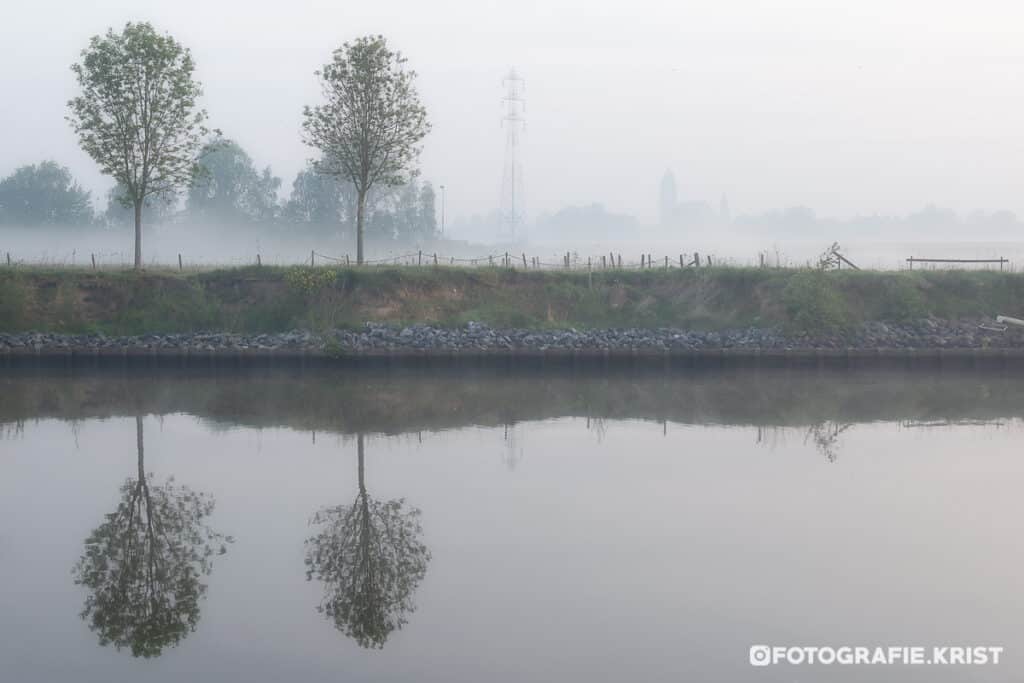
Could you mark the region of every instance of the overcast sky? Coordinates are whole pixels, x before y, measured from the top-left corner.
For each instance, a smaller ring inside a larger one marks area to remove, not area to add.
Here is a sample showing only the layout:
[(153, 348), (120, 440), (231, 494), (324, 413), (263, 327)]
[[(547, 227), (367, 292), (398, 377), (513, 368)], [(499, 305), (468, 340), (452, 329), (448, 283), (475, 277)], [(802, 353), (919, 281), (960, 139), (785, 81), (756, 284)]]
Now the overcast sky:
[(270, 164), (287, 186), (311, 152), (299, 142), (302, 105), (319, 100), (314, 72), (342, 42), (366, 33), (382, 33), (410, 58), (434, 125), (421, 158), (425, 178), (448, 186), (449, 217), (497, 207), (504, 140), (500, 122), (501, 76), (512, 64), (525, 76), (528, 126), (524, 140), (527, 209), (530, 214), (593, 201), (649, 219), (655, 215), (658, 181), (667, 167), (675, 170), (681, 198), (717, 201), (724, 192), (738, 214), (803, 203), (828, 216), (910, 212), (930, 202), (960, 210), (1007, 208), (1024, 215), (1024, 6), (1014, 2), (918, 0), (792, 1), (715, 0), (665, 1), (389, 0), (347, 1), (171, 0), (35, 0), (6, 3), (0, 23), (0, 174), (47, 157), (68, 165), (88, 188), (100, 193), (111, 185), (81, 151), (63, 116), (75, 88), (69, 67), (92, 35), (131, 20), (149, 20), (193, 49), (211, 123), (241, 143), (261, 166)]

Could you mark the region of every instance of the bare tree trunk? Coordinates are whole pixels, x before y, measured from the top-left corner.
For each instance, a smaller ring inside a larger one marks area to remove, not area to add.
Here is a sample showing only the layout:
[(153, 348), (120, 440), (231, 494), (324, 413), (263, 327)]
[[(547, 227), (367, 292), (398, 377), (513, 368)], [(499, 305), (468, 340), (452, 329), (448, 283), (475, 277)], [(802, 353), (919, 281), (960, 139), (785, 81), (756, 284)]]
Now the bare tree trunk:
[(134, 267), (137, 271), (142, 268), (142, 257), (141, 244), (142, 236), (141, 232), (142, 222), (142, 208), (143, 204), (141, 200), (136, 200), (134, 206), (135, 212), (134, 216), (135, 222), (135, 240), (134, 263)]
[(362, 190), (358, 192), (357, 203), (357, 265), (362, 265), (364, 261), (364, 230), (365, 208), (366, 192)]
[(138, 472), (140, 485), (144, 482), (145, 478), (144, 467), (144, 454), (143, 431), (143, 423), (141, 415), (136, 415), (137, 446), (138, 464)]
[(358, 464), (358, 480), (360, 493), (365, 494), (364, 469), (364, 437), (362, 433), (357, 434)]

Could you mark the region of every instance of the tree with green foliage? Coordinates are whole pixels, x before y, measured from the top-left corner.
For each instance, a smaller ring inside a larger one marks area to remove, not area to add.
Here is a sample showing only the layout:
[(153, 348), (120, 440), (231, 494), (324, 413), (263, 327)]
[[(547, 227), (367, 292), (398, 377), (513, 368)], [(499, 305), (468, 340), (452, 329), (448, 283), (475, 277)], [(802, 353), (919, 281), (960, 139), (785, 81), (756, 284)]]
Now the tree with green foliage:
[[(126, 207), (122, 200), (126, 193), (123, 187), (115, 185), (106, 194), (107, 205), (102, 217), (107, 226), (128, 226), (134, 224), (134, 212), (132, 207)], [(148, 218), (148, 222), (155, 225), (161, 225), (172, 221), (176, 214), (176, 197), (149, 196), (144, 200), (143, 211)]]
[(306, 541), (307, 581), (315, 577), (324, 584), (325, 596), (318, 610), (334, 622), (336, 628), (365, 648), (382, 648), (391, 632), (407, 623), (406, 615), (414, 611), (413, 594), (425, 575), (431, 554), (420, 538), (422, 531), (419, 521), (420, 510), (414, 508), (403, 510), (404, 500), (376, 501), (367, 494), (364, 478), (364, 436), (360, 433), (357, 437), (358, 451), (358, 496), (352, 505), (325, 508), (316, 513), (311, 523), (323, 526), (321, 532)]
[(431, 238), (436, 234), (438, 229), (437, 222), (436, 195), (433, 185), (429, 182), (425, 182), (420, 189), (418, 196), (417, 229), (417, 234), (420, 239)]
[(74, 581), (90, 590), (80, 617), (89, 620), (90, 629), (98, 633), (101, 645), (113, 644), (116, 648), (129, 647), (134, 657), (158, 657), (166, 647), (173, 647), (197, 627), (200, 613), (199, 602), (206, 592), (202, 577), (211, 573), (214, 554), (225, 554), (232, 539), (212, 530), (205, 521), (214, 509), (214, 501), (209, 496), (172, 483), (152, 484), (145, 471), (142, 417), (136, 416), (138, 476), (123, 483), (119, 506), (85, 540), (85, 552), (73, 569)]
[(278, 217), (279, 209), (277, 195), (281, 182), (268, 167), (261, 172), (257, 170), (249, 154), (235, 141), (219, 136), (204, 145), (200, 155), (200, 169), (188, 191), (186, 209), (192, 218), (207, 221), (214, 221), (238, 225), (273, 222)]
[(412, 244), (431, 238), (436, 232), (437, 226), (436, 219), (435, 194), (429, 182), (421, 184), (415, 176), (405, 184), (398, 187), (380, 188), (371, 194), (368, 203), (367, 233), (372, 238), (382, 241), (394, 241)]
[(168, 34), (161, 35), (148, 23), (128, 23), (119, 34), (109, 29), (105, 35), (93, 37), (80, 62), (71, 66), (82, 92), (69, 102), (68, 120), (78, 136), (81, 147), (99, 165), (102, 172), (113, 177), (125, 192), (120, 200), (134, 209), (135, 235), (135, 269), (142, 268), (142, 216), (146, 197), (174, 194), (190, 183), (196, 172), (196, 158), (205, 130), (206, 112), (197, 105), (202, 88), (193, 77), (195, 67), (190, 51)]
[(333, 60), (315, 73), (320, 78), (325, 104), (304, 108), (303, 132), (305, 144), (319, 150), (322, 156), (316, 166), (317, 172), (341, 177), (352, 183), (357, 193), (356, 220), (357, 264), (364, 261), (364, 231), (367, 195), (376, 185), (397, 186), (406, 183), (420, 149), (418, 145), (431, 129), (415, 86), (416, 73), (405, 68), (407, 61), (400, 53), (390, 50), (383, 36), (363, 36), (333, 52)]
[(75, 183), (69, 170), (53, 161), (44, 161), (38, 164), (19, 167), (9, 176), (0, 180), (0, 224), (31, 227), (42, 226), (87, 226), (93, 222), (93, 212), (91, 204), (91, 194)]
[(356, 195), (353, 185), (336, 176), (326, 175), (317, 172), (315, 162), (310, 162), (307, 167), (299, 171), (293, 183), (289, 198), (285, 204), (282, 214), (287, 221), (293, 224), (337, 231), (348, 232), (355, 224), (355, 215)]

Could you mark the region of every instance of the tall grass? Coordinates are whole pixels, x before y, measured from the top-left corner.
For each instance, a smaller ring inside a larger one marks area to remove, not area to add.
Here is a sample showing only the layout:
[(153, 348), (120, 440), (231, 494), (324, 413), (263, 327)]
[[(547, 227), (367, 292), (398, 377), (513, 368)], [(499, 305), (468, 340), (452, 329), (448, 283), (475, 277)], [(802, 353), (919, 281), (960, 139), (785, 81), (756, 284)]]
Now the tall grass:
[(78, 269), (0, 269), (0, 331), (36, 330), (65, 332), (100, 331), (113, 335), (208, 330), (252, 332), (353, 327), (372, 320), (398, 324), (425, 323), (454, 326), (473, 320), (499, 327), (565, 328), (634, 327), (676, 327), (707, 330), (751, 326), (779, 326), (793, 332), (841, 332), (867, 320), (901, 322), (924, 317), (973, 318), (1024, 314), (1024, 275), (978, 271), (852, 272), (722, 267), (631, 271), (599, 270), (592, 273), (508, 270), (500, 268), (402, 267), (354, 268), (256, 266), (194, 273), (89, 271)]

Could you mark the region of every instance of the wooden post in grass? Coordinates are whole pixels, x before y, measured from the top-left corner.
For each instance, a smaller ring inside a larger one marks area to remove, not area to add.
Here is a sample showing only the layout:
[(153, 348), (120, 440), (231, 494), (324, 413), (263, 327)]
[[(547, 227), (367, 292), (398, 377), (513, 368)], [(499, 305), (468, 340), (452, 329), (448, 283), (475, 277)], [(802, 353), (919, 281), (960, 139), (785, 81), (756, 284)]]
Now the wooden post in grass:
[(262, 265), (261, 261), (261, 257), (259, 253), (257, 253), (256, 258), (257, 266), (261, 266)]
[(669, 263), (667, 254), (664, 258), (664, 264), (665, 270), (668, 270), (669, 268)]
[(693, 263), (695, 267), (700, 267), (701, 263), (700, 259), (699, 252), (694, 252), (694, 259)]
[(525, 253), (522, 253), (522, 258), (524, 270), (528, 268)]
[(437, 266), (438, 264), (438, 257), (436, 253), (436, 251), (433, 255), (433, 262), (434, 266)]
[(712, 260), (709, 254), (706, 257), (707, 262), (707, 266), (710, 267), (712, 266)]
[(181, 253), (178, 254), (178, 259), (179, 271), (183, 271), (183, 266), (182, 257)]
[(418, 255), (418, 265), (421, 266), (422, 264), (422, 250), (419, 250)]
[(95, 253), (91, 254), (92, 269), (96, 271), (96, 266)]
[(315, 267), (315, 251), (311, 250), (311, 256), (310, 263), (311, 267)]

